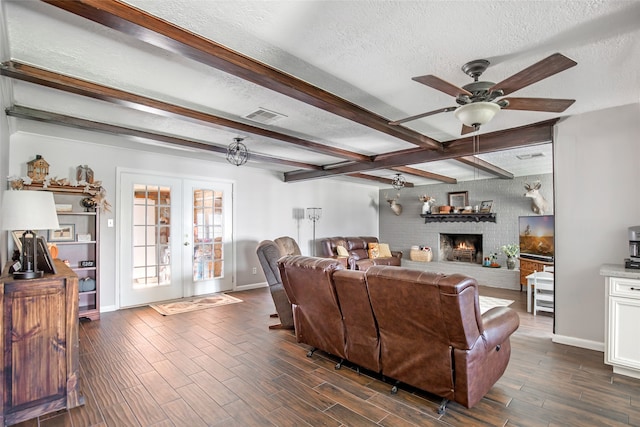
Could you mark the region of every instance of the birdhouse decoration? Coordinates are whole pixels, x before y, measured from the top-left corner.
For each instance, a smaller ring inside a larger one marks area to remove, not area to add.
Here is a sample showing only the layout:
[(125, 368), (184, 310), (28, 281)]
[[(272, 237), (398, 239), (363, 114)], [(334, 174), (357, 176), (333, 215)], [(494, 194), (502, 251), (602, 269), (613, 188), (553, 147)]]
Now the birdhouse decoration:
[(49, 173), (49, 163), (40, 155), (36, 155), (36, 157), (34, 160), (27, 162), (27, 174), (29, 178), (31, 178), (32, 182), (39, 183), (44, 182), (46, 177)]

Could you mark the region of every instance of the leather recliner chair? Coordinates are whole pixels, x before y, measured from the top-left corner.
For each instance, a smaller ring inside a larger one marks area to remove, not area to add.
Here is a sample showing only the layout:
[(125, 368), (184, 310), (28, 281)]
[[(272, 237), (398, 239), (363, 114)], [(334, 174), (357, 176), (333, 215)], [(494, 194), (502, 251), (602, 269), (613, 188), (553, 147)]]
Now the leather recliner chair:
[(277, 316), (280, 320), (280, 324), (270, 326), (270, 329), (293, 329), (294, 327), (292, 308), (282, 283), (280, 273), (277, 262), (283, 255), (280, 248), (274, 241), (268, 240), (263, 240), (257, 247), (256, 252), (260, 263), (268, 283), (270, 292), (276, 309)]
[(482, 316), (479, 305), (477, 281), (470, 277), (458, 274), (448, 275), (401, 268), (374, 266), (367, 271), (366, 277), (372, 308), (379, 328), (381, 348), (382, 374), (402, 382), (443, 397), (442, 412), (447, 400), (453, 400), (469, 408), (476, 404), (504, 373), (509, 361), (511, 350), (509, 336), (519, 327), (519, 317), (515, 311), (507, 307), (495, 307)]
[(292, 304), (296, 338), (298, 342), (304, 343), (312, 347), (309, 356), (317, 349), (330, 353), (342, 359), (346, 358), (345, 348), (346, 338), (344, 325), (338, 299), (332, 279), (333, 272), (344, 268), (337, 260), (300, 256), (288, 256), (282, 258), (278, 263), (284, 288)]

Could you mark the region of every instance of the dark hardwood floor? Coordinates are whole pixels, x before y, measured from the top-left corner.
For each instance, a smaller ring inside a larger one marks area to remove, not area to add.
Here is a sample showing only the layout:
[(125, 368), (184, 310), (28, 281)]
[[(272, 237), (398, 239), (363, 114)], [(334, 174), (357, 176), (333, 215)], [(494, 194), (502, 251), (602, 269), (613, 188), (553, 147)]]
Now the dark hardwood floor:
[(22, 426), (373, 426), (463, 426), (478, 425), (501, 426), (595, 426), (640, 425), (640, 381), (613, 374), (611, 368), (603, 364), (603, 353), (551, 343), (552, 318), (544, 315), (534, 317), (526, 312), (526, 292), (482, 288), (480, 294), (516, 300), (512, 306), (520, 314), (521, 326), (512, 337), (512, 357), (506, 373), (478, 405), (470, 410), (451, 402), (444, 416), (436, 414), (439, 398), (403, 388), (396, 395), (390, 395), (390, 385), (349, 368), (334, 369), (335, 360), (321, 353), (306, 358), (306, 346), (297, 344), (291, 332), (266, 328), (278, 320), (268, 318), (274, 310), (268, 289), (262, 289), (233, 293), (245, 302), (190, 313), (164, 317), (147, 306), (102, 314), (101, 320), (80, 324), (80, 339), (82, 392), (87, 402), (82, 407), (18, 424)]

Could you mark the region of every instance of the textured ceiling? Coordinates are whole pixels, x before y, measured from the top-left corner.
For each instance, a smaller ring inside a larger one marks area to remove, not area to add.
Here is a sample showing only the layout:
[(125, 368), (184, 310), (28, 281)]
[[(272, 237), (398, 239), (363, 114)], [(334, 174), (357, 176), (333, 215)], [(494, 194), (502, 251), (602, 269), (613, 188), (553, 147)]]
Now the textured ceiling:
[[(640, 2), (632, 1), (279, 1), (129, 0), (130, 4), (312, 84), (390, 120), (455, 105), (453, 98), (410, 79), (430, 73), (459, 86), (472, 82), (459, 68), (469, 60), (484, 58), (492, 63), (481, 79), (498, 82), (557, 51), (576, 61), (578, 65), (518, 91), (515, 96), (576, 99), (575, 103), (562, 114), (503, 110), (480, 133), (484, 133), (640, 101)], [(230, 75), (41, 2), (1, 0), (4, 5), (11, 59), (238, 121), (252, 123), (242, 117), (260, 107), (285, 115), (274, 124), (259, 126), (330, 146), (368, 155), (384, 153), (415, 147), (408, 143)], [(338, 163), (344, 159), (295, 147), (281, 141), (131, 109), (14, 80), (13, 89), (16, 104), (69, 115), (154, 131), (225, 146), (236, 136), (243, 136), (251, 152), (320, 165)], [(545, 146), (479, 156), (517, 176), (551, 172), (551, 147)], [(403, 125), (442, 142), (459, 137), (460, 124), (451, 113), (441, 113)], [(464, 180), (476, 178), (473, 168), (454, 161), (440, 161), (409, 166)], [(520, 161), (515, 155), (542, 152), (545, 156)], [(408, 179), (418, 185), (438, 182), (413, 176)], [(381, 169), (370, 174), (389, 178), (394, 172)], [(277, 167), (282, 173), (296, 169), (290, 166)]]

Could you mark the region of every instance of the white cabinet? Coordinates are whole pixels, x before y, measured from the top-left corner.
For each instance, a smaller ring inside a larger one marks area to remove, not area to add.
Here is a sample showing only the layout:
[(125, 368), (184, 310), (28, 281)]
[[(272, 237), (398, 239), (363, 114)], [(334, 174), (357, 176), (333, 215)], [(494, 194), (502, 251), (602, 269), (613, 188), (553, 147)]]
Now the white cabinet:
[(612, 365), (614, 373), (640, 378), (640, 343), (637, 326), (640, 322), (640, 280), (624, 277), (611, 277), (607, 277), (605, 333), (605, 363)]

